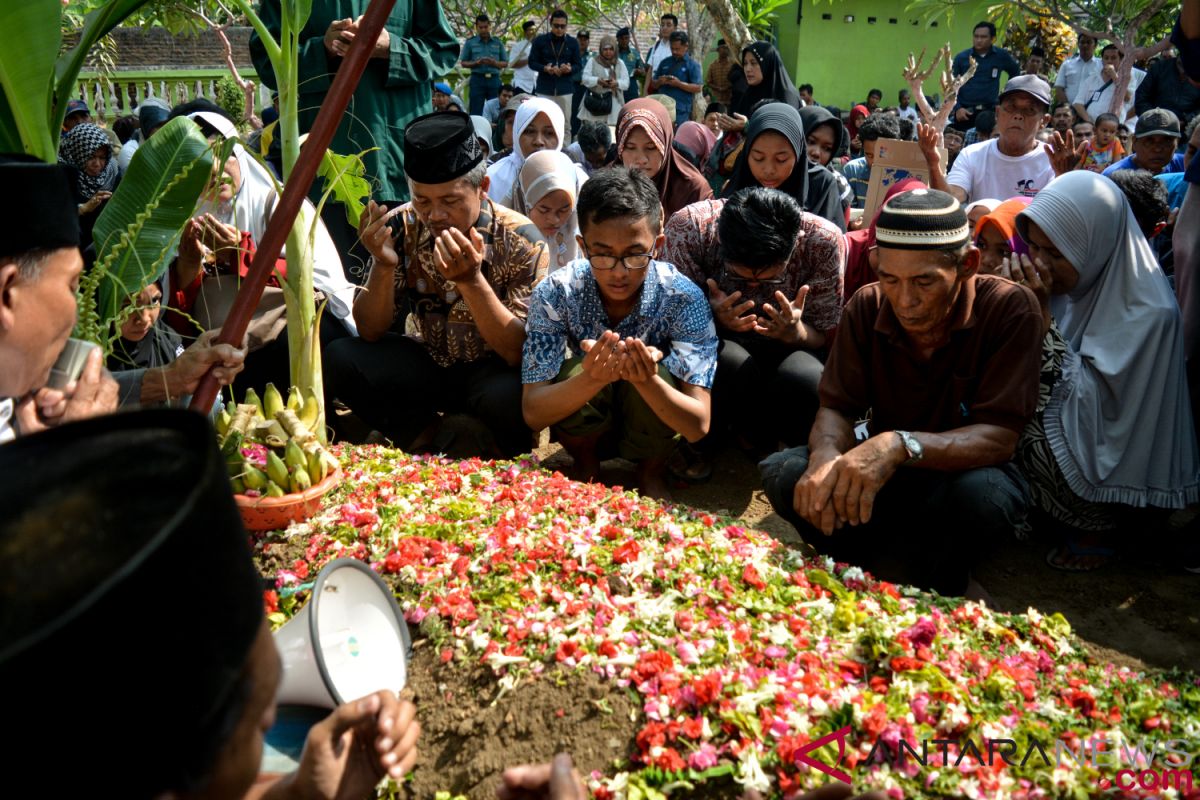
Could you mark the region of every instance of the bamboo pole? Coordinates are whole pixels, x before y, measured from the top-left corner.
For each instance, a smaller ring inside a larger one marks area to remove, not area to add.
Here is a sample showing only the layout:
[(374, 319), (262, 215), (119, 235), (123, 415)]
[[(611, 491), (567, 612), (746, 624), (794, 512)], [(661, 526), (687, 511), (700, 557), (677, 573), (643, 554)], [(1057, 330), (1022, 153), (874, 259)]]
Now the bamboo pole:
[[(216, 341), (239, 346), (291, 228), (314, 179), (323, 155), (326, 151), (370, 58), (372, 51), (396, 0), (371, 0), (348, 52), (332, 83), (299, 157), (296, 162), (246, 275)], [(199, 384), (190, 404), (190, 409), (206, 414), (210, 411), (219, 389), (210, 369)]]

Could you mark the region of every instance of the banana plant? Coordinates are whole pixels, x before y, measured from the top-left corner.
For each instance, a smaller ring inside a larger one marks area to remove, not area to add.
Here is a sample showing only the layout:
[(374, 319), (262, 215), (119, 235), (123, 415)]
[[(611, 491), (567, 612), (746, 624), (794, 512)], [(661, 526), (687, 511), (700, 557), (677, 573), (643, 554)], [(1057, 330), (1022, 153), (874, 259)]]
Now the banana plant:
[[(325, 410), (319, 332), (320, 314), (313, 299), (313, 260), (315, 231), (320, 217), (307, 206), (301, 209), (288, 235), (286, 244), (288, 267), (285, 281), (281, 282), (286, 308), (291, 383), (307, 395), (309, 389), (321, 402), (319, 430), (324, 433)], [(249, 21), (260, 38), (275, 75), (279, 91), (279, 120), (272, 134), (280, 139), (284, 182), (289, 178), (299, 156), (302, 139), (299, 128), (299, 37), (312, 10), (312, 0), (280, 0), (280, 34), (277, 40), (248, 0), (234, 0), (237, 8)], [(364, 198), (369, 192), (369, 184), (364, 180), (361, 156), (336, 156), (328, 152), (323, 155), (321, 173), (328, 187), (325, 197), (332, 193), (345, 202), (353, 224), (357, 227), (357, 218), (351, 208), (361, 213)]]
[[(81, 284), (76, 336), (99, 344), (109, 353), (114, 336), (112, 323), (118, 320), (126, 300), (159, 275), (211, 174), (212, 150), (194, 122), (182, 118), (169, 123), (139, 149), (124, 179), (99, 217), (93, 232), (99, 260)], [(62, 52), (62, 4), (54, 2), (0, 2), (0, 152), (22, 152), (48, 163), (56, 162), (59, 136), (66, 109), (89, 50), (115, 27), (146, 4), (149, 0), (110, 0), (85, 15), (77, 46)]]
[(103, 37), (150, 0), (112, 0), (86, 15), (78, 44), (62, 54), (61, 3), (44, 0), (13, 0), (0, 3), (0, 116), (0, 152), (29, 154), (51, 164), (57, 159), (58, 140), (68, 101), (73, 97), (79, 73), (89, 51)]

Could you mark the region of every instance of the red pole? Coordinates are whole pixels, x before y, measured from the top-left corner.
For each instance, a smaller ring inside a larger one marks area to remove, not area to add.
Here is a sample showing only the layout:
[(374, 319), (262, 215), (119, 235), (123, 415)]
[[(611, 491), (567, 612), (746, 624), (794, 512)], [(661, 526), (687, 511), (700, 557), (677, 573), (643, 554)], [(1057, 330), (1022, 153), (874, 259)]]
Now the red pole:
[[(330, 143), (371, 56), (373, 49), (396, 0), (371, 0), (348, 52), (336, 75), (283, 190), (282, 194), (249, 268), (221, 330), (217, 342), (240, 345), (280, 252), (312, 184), (322, 157)], [(194, 394), (189, 407), (207, 415), (220, 389), (211, 371), (203, 377)]]

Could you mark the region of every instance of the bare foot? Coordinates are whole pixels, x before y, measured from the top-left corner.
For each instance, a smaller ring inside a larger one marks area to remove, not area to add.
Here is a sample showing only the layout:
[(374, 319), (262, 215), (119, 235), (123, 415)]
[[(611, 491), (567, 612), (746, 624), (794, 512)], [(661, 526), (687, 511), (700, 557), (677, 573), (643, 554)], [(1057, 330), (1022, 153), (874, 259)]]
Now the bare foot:
[(637, 484), (639, 492), (644, 496), (659, 500), (668, 502), (673, 499), (670, 489), (665, 479), (664, 460), (660, 459), (641, 461), (637, 466)]

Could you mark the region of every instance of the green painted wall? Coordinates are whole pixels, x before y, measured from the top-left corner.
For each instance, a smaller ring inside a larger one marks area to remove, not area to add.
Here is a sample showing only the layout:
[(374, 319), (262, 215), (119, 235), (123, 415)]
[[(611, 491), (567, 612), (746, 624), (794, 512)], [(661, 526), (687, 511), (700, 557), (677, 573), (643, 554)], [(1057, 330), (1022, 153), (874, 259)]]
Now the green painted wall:
[[(776, 20), (779, 48), (795, 84), (810, 83), (814, 85), (814, 98), (823, 105), (834, 105), (847, 112), (853, 103), (863, 102), (870, 88), (880, 88), (884, 94), (883, 105), (896, 105), (899, 89), (907, 87), (901, 74), (910, 51), (918, 56), (922, 48), (927, 48), (926, 65), (931, 54), (948, 41), (954, 54), (971, 46), (971, 33), (975, 23), (986, 18), (987, 0), (976, 3), (966, 2), (955, 9), (952, 25), (943, 18), (929, 28), (913, 13), (905, 11), (906, 0), (845, 0), (831, 3), (826, 0), (794, 0), (781, 10)], [(925, 85), (926, 95), (940, 94), (939, 80), (935, 74)], [(847, 15), (853, 15), (853, 22), (846, 22)]]

